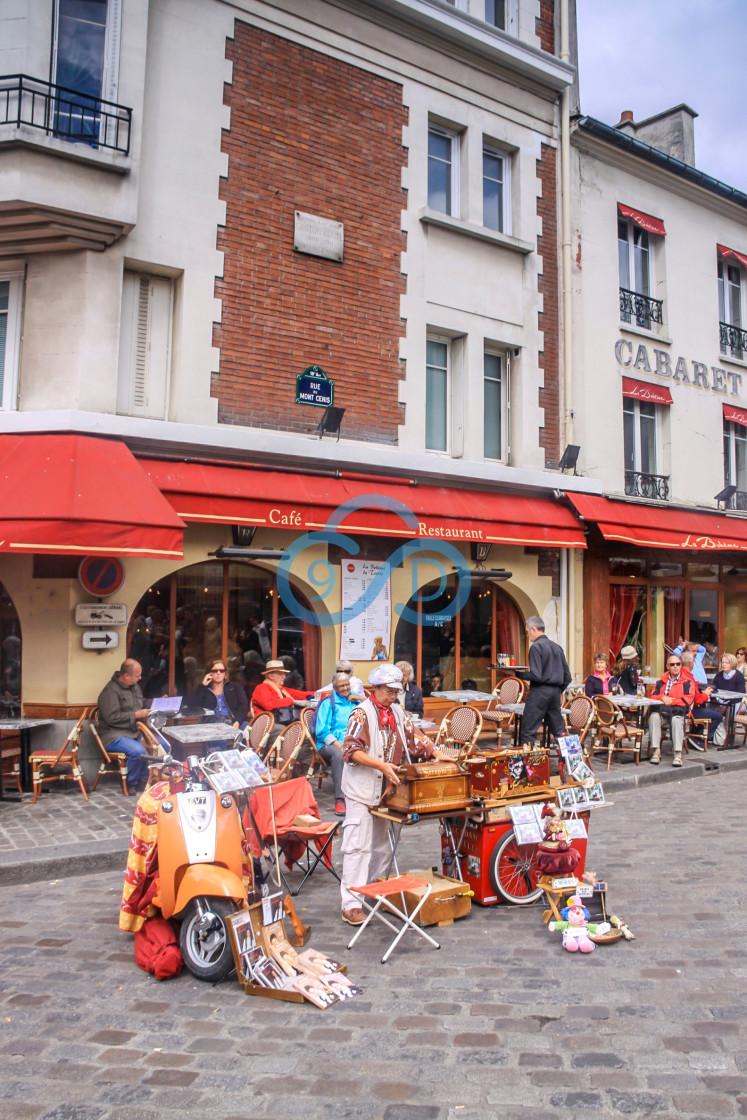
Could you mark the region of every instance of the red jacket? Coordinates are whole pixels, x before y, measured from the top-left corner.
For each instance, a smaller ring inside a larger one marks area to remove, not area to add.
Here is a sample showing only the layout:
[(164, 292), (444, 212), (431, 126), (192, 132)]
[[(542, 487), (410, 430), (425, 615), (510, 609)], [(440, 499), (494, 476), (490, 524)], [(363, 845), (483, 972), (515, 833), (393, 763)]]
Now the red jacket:
[[(681, 670), (679, 677), (674, 680), (668, 694), (673, 703), (673, 707), (681, 713), (693, 705), (697, 691), (697, 686), (690, 675)], [(652, 698), (663, 696), (667, 682), (671, 677), (667, 671), (657, 682), (651, 694)]]
[(280, 695), (275, 687), (267, 681), (263, 682), (255, 688), (252, 694), (252, 703), (255, 711), (273, 711), (280, 708), (291, 706), (295, 700), (306, 700), (311, 694), (307, 689), (303, 691), (285, 687), (281, 689), (282, 695)]
[(691, 671), (682, 666), (681, 669), (681, 675), (683, 675), (693, 683), (695, 691), (694, 705), (703, 705), (708, 703), (710, 699), (709, 694), (701, 692), (699, 684), (695, 679)]

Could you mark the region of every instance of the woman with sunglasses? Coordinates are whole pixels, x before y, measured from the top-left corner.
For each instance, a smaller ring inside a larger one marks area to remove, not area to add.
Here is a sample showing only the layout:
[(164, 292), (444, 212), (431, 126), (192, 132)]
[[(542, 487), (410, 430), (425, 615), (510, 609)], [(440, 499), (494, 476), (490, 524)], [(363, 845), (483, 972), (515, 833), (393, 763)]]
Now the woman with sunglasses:
[(186, 707), (210, 709), (217, 718), (243, 728), (247, 726), (249, 703), (243, 687), (237, 682), (226, 679), (226, 669), (224, 660), (219, 657), (208, 662), (207, 671), (200, 685), (187, 700)]

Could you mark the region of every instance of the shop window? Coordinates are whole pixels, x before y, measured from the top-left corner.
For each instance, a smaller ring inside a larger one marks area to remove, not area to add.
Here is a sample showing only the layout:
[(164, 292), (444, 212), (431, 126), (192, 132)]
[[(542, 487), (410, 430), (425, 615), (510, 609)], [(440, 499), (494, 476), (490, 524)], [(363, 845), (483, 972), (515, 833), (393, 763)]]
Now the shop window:
[(745, 328), (743, 286), (743, 270), (738, 264), (728, 263), (719, 256), (718, 265), (718, 282), (720, 353), (743, 361), (747, 353), (747, 332)]
[(428, 206), (433, 210), (455, 217), (459, 217), (459, 160), (460, 138), (457, 132), (440, 126), (431, 124), (428, 133)]
[(13, 602), (4, 587), (0, 583), (0, 714), (4, 717), (19, 717), (21, 713), (21, 698), (22, 644), (20, 622)]
[(155, 419), (167, 419), (170, 379), (172, 317), (173, 313), (173, 280), (163, 277), (125, 271), (123, 280), (117, 396), (117, 412), (122, 415), (139, 416)]
[(687, 564), (687, 574), (689, 579), (701, 581), (716, 582), (719, 578), (719, 564), (691, 563)]
[(649, 630), (650, 644), (648, 658), (651, 664), (643, 666), (647, 671), (652, 669), (656, 676), (664, 672), (667, 656), (667, 648), (671, 649), (675, 647), (683, 634), (685, 591), (684, 587), (651, 586), (651, 606), (649, 618)]
[(0, 409), (4, 410), (15, 409), (17, 402), (17, 388), (20, 345), (22, 274), (13, 273), (0, 276)]
[(747, 644), (747, 590), (736, 590), (726, 589), (724, 593), (724, 616), (723, 651), (735, 653), (738, 647)]
[(614, 557), (609, 560), (609, 569), (610, 575), (625, 576), (645, 576), (646, 572), (646, 563), (645, 559), (630, 557)]
[(633, 645), (636, 649), (645, 651), (648, 647), (647, 643), (646, 612), (646, 586), (630, 584), (610, 584), (610, 651), (614, 660), (618, 660), (621, 649), (626, 645)]
[(688, 639), (706, 647), (704, 666), (709, 669), (718, 670), (718, 590), (691, 587), (689, 594), (689, 606)]

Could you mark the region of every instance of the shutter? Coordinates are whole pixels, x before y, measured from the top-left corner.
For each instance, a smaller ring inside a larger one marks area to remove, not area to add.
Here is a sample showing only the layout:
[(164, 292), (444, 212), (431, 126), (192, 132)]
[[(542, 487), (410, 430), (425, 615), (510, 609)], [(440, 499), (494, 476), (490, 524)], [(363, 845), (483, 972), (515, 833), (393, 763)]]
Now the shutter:
[(172, 300), (172, 284), (168, 279), (137, 273), (125, 272), (123, 285), (117, 401), (117, 410), (119, 414), (165, 419), (169, 383)]
[(136, 317), (134, 348), (134, 362), (131, 391), (131, 401), (133, 409), (137, 412), (145, 411), (147, 404), (147, 381), (150, 347), (150, 330), (152, 299), (152, 292), (150, 278), (146, 276), (139, 276), (138, 281), (135, 313)]
[(510, 351), (506, 351), (505, 356), (505, 424), (504, 441), (505, 453), (503, 457), (506, 465), (510, 465), (511, 457), (511, 356)]

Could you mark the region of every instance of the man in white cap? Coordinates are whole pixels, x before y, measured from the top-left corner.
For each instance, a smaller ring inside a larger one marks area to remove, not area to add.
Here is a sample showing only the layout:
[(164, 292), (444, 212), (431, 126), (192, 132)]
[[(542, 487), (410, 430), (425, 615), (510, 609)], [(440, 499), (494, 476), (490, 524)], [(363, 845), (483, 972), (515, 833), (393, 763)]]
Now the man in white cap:
[(346, 807), (342, 844), (343, 863), (341, 884), (342, 920), (351, 925), (362, 925), (366, 916), (359, 901), (349, 888), (368, 884), (386, 873), (391, 856), (386, 822), (371, 815), (369, 808), (379, 804), (385, 783), (395, 786), (401, 783), (395, 769), (407, 757), (423, 759), (441, 759), (446, 757), (436, 750), (424, 736), (418, 736), (408, 716), (396, 701), (403, 686), (402, 671), (390, 664), (382, 664), (371, 671), (368, 680), (374, 692), (350, 714), (343, 744), (344, 766), (342, 784)]

